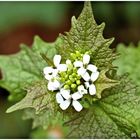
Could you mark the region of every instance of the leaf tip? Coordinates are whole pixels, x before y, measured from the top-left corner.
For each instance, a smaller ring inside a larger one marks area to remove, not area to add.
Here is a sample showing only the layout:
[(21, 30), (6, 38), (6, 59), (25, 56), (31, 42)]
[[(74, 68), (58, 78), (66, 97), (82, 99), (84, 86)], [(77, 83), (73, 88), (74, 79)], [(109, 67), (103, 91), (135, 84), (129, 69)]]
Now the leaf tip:
[(11, 107), (7, 109), (6, 112), (7, 113), (11, 113), (12, 112)]
[(101, 22), (103, 23), (101, 25), (103, 29), (105, 26), (105, 22)]
[(84, 7), (87, 8), (85, 7), (90, 8), (91, 8), (91, 2), (88, 0), (84, 2)]
[(42, 39), (37, 35), (35, 35), (34, 40), (34, 41)]
[(10, 107), (6, 110), (6, 113), (9, 113), (25, 108), (21, 106), (25, 103), (21, 103), (21, 105), (19, 101), (18, 103)]
[[(84, 7), (82, 12), (85, 13), (89, 12), (92, 16), (92, 9), (91, 2), (89, 1), (85, 1), (84, 3)], [(82, 16), (82, 13), (81, 14)]]

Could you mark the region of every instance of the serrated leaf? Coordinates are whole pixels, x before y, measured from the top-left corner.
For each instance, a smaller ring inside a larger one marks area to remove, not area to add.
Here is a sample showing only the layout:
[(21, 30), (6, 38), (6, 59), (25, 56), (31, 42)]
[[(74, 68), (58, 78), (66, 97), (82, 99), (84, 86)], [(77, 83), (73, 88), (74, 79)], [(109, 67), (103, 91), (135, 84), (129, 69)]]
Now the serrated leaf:
[(18, 110), (25, 109), (24, 119), (31, 119), (35, 120), (33, 122), (32, 128), (37, 128), (35, 127), (43, 126), (44, 130), (45, 129), (50, 125), (53, 125), (59, 122), (62, 125), (63, 120), (67, 117), (65, 115), (63, 118), (63, 113), (60, 113), (58, 110), (58, 105), (56, 104), (55, 95), (54, 93), (49, 93), (47, 89), (46, 82), (44, 81), (39, 81), (27, 89), (27, 93), (26, 95), (21, 101), (14, 105), (9, 108), (6, 112), (9, 113)]
[(119, 82), (117, 80), (109, 79), (106, 75), (107, 70), (103, 70), (102, 72), (101, 70), (99, 77), (95, 83), (97, 93), (96, 91), (96, 94), (98, 98), (101, 98), (102, 95), (101, 95), (103, 91), (104, 90), (108, 88), (112, 87), (118, 84)]
[(25, 97), (19, 102), (11, 107), (5, 112), (9, 113), (17, 110), (20, 110), (26, 108), (34, 108), (36, 112), (36, 114), (37, 114), (43, 110), (46, 109), (46, 110), (49, 109), (50, 111), (54, 111), (55, 109), (55, 104), (52, 103), (55, 102), (55, 94), (51, 93), (48, 93), (47, 87), (45, 82), (43, 81), (38, 81), (40, 82), (36, 83), (29, 88), (27, 89), (27, 93)]
[(116, 57), (117, 55), (113, 53), (111, 49), (109, 49), (110, 44), (111, 44), (114, 39), (113, 38), (109, 39), (104, 39), (103, 35), (103, 31), (105, 24), (97, 25), (93, 15), (92, 10), (90, 3), (91, 2), (86, 2), (84, 6), (84, 8), (82, 12), (78, 18), (72, 17), (72, 26), (69, 32), (66, 33), (66, 36), (62, 35), (61, 36), (64, 40), (64, 45), (62, 46), (60, 46), (60, 52), (65, 58), (69, 58), (70, 53), (76, 50), (80, 51), (83, 53), (85, 53), (87, 51), (92, 51), (92, 62), (101, 70), (105, 68), (111, 67), (112, 63), (112, 62)]
[(125, 76), (121, 78), (121, 82), (118, 86), (114, 87), (110, 90), (110, 89), (105, 90), (103, 96), (101, 100), (95, 102), (90, 110), (86, 110), (81, 113), (79, 118), (76, 115), (75, 119), (72, 115), (72, 120), (66, 123), (71, 128), (71, 132), (69, 133), (68, 137), (73, 138), (129, 138), (131, 137), (131, 133), (138, 132), (139, 130), (139, 124), (140, 116), (139, 118), (140, 113), (139, 111), (140, 107), (139, 103), (140, 101), (140, 97), (136, 95), (136, 87), (129, 81), (128, 81), (126, 76)]
[(5, 56), (3, 55), (0, 56), (0, 67), (2, 71), (3, 78), (4, 79), (0, 80), (0, 86), (6, 89), (11, 93), (9, 97), (10, 100), (15, 101), (19, 100), (24, 96), (25, 92), (26, 91), (24, 89), (27, 84), (29, 86), (33, 82), (42, 79), (42, 69), (47, 65), (45, 61), (42, 58), (40, 54), (41, 53), (47, 54), (48, 58), (52, 58), (56, 52), (55, 45), (62, 41), (59, 40), (61, 39), (57, 39), (56, 42), (52, 43), (47, 43), (42, 40), (38, 37), (35, 37), (34, 43), (31, 49), (24, 45), (21, 45), (21, 50), (19, 53), (12, 55)]
[(101, 98), (101, 94), (104, 89), (109, 88), (115, 85), (116, 85), (117, 81), (112, 80), (107, 77), (105, 73), (108, 69), (112, 67), (112, 63), (113, 61), (117, 56), (117, 54), (114, 54), (110, 48), (109, 47), (112, 42), (114, 39), (113, 38), (109, 39), (104, 39), (103, 34), (103, 30), (105, 26), (105, 24), (97, 25), (93, 15), (92, 10), (90, 3), (91, 2), (86, 2), (84, 6), (84, 8), (82, 12), (78, 18), (72, 17), (72, 26), (69, 32), (66, 33), (66, 36), (62, 35), (60, 36), (62, 37), (64, 41), (64, 45), (60, 47), (60, 55), (61, 53), (63, 57), (68, 58), (69, 58), (71, 53), (72, 53), (76, 50), (80, 51), (81, 53), (85, 53), (86, 51), (90, 52), (91, 56), (91, 62), (97, 66), (100, 71), (100, 75), (98, 79), (95, 84), (96, 86), (97, 92), (96, 94), (98, 98)]

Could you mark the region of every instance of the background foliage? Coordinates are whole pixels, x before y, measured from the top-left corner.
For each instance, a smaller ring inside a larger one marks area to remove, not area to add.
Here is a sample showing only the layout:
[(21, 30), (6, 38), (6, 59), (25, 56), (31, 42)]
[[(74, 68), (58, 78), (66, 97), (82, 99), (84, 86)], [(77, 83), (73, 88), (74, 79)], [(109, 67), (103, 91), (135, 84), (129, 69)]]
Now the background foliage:
[(133, 43), (130, 43), (128, 46), (124, 44), (118, 44), (117, 48), (117, 52), (120, 53), (120, 56), (114, 63), (115, 66), (118, 66), (118, 73), (119, 75), (123, 74), (127, 72), (129, 73), (129, 77), (139, 86), (140, 86), (140, 73), (139, 75), (140, 69), (140, 41), (136, 47)]

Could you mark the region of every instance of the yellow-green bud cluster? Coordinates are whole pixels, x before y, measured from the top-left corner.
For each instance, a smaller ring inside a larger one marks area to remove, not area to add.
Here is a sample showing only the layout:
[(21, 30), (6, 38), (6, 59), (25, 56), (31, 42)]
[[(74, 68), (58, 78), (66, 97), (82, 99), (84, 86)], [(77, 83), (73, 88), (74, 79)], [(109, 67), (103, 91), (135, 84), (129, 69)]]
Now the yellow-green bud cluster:
[(69, 69), (65, 72), (61, 72), (60, 75), (60, 80), (63, 84), (64, 82), (64, 89), (73, 89), (73, 90), (77, 88), (77, 86), (81, 84), (81, 80), (80, 82), (81, 76), (80, 77), (77, 73), (77, 69), (74, 67), (72, 66), (67, 68)]
[(78, 60), (82, 60), (83, 56), (83, 54), (82, 54), (78, 51), (74, 52), (76, 53), (72, 53), (70, 54), (72, 62), (73, 61)]
[[(79, 76), (77, 72), (77, 68), (71, 63), (72, 64), (68, 64), (68, 67), (67, 71), (63, 72), (60, 72), (59, 75), (60, 75), (59, 80), (63, 83), (65, 84), (63, 85), (64, 89), (67, 89), (76, 90), (77, 88), (81, 83), (80, 78), (81, 80), (81, 76)], [(74, 52), (76, 53), (71, 53), (71, 58), (70, 56), (71, 60), (70, 58), (71, 62), (72, 62), (76, 60), (82, 60), (83, 56), (83, 54), (82, 54), (78, 51)]]

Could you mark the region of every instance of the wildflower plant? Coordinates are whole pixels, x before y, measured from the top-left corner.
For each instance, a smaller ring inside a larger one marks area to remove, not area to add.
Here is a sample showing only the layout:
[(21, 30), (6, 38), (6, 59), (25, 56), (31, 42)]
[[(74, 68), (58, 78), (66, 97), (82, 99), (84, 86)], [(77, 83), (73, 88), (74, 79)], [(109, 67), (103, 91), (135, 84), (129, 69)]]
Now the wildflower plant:
[(22, 44), (22, 50), (17, 54), (10, 56), (0, 56), (0, 67), (2, 68), (3, 78), (0, 82), (0, 85), (11, 92), (11, 98), (16, 98), (16, 96), (27, 92), (25, 97), (20, 101), (8, 109), (7, 113), (22, 109), (25, 111), (24, 118), (28, 119), (33, 118), (33, 128), (40, 127), (46, 129), (50, 124), (53, 125), (63, 120), (63, 126), (68, 128), (69, 132), (65, 137), (74, 138), (130, 138), (134, 134), (137, 138), (140, 134), (140, 97), (137, 93), (136, 86), (128, 79), (126, 74), (121, 76), (116, 75), (117, 69), (111, 64), (118, 56), (109, 47), (114, 39), (104, 39), (103, 35), (103, 31), (105, 24), (97, 25), (94, 19), (90, 2), (85, 2), (82, 12), (78, 18), (72, 17), (72, 26), (69, 32), (64, 35), (60, 35), (54, 43), (47, 43), (43, 41), (38, 37), (35, 37), (34, 43), (31, 49)]
[(54, 64), (54, 68), (50, 67), (50, 66), (45, 67), (44, 70), (45, 77), (48, 81), (48, 83), (47, 87), (49, 91), (56, 91), (56, 101), (60, 104), (60, 108), (63, 110), (66, 110), (70, 105), (72, 101), (72, 106), (74, 107), (77, 112), (81, 111), (83, 107), (78, 101), (78, 99), (81, 99), (82, 101), (82, 96), (83, 98), (84, 94), (96, 95), (96, 88), (94, 84), (94, 83), (97, 79), (99, 77), (99, 73), (96, 66), (92, 64), (88, 64), (90, 63), (90, 55), (87, 53), (83, 55), (78, 51), (76, 51), (74, 55), (74, 53), (71, 53), (71, 55), (70, 59), (67, 59), (65, 63), (66, 64), (60, 64), (61, 58), (61, 56), (59, 55), (55, 55), (53, 59)]

